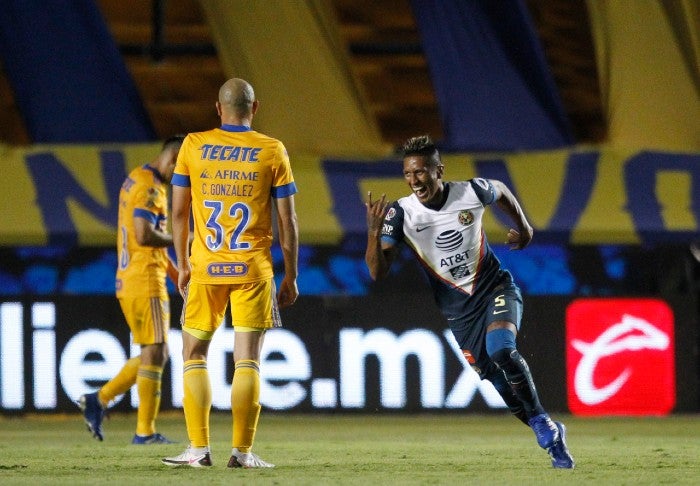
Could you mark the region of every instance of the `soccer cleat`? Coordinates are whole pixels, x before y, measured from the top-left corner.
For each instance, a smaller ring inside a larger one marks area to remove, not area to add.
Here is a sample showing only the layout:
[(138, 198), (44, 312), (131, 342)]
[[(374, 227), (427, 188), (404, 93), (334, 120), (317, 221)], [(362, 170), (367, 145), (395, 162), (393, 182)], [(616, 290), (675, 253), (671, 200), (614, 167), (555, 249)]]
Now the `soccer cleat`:
[(79, 400), (78, 404), (83, 414), (86, 425), (92, 436), (100, 441), (103, 441), (102, 423), (104, 416), (104, 409), (99, 401), (97, 392), (82, 395)]
[(575, 465), (574, 460), (569, 451), (565, 440), (566, 432), (566, 428), (562, 422), (554, 422), (559, 432), (559, 437), (548, 450), (550, 456), (552, 461), (552, 466), (555, 468), (574, 469)]
[(132, 444), (137, 445), (164, 444), (170, 444), (174, 443), (161, 434), (156, 433), (146, 436), (134, 435), (132, 440)]
[(545, 449), (549, 449), (559, 437), (559, 430), (548, 414), (540, 414), (530, 419), (528, 423), (535, 433), (539, 446)]
[(175, 466), (204, 467), (212, 466), (212, 463), (209, 450), (207, 448), (204, 452), (198, 453), (194, 453), (191, 446), (188, 446), (186, 450), (181, 454), (177, 456), (163, 458), (162, 463), (169, 466)]
[(275, 467), (274, 464), (268, 463), (255, 454), (251, 452), (246, 453), (240, 452), (237, 448), (233, 448), (231, 457), (228, 463), (227, 467), (232, 468), (270, 468)]

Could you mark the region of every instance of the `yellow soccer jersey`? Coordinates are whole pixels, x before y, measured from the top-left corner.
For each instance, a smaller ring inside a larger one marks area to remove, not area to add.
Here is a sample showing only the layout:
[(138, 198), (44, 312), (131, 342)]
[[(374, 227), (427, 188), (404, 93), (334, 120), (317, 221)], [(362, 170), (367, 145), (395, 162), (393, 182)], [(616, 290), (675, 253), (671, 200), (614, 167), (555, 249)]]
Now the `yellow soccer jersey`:
[(224, 125), (220, 128), (188, 134), (179, 152), (172, 184), (190, 188), (192, 196), (192, 214), (194, 221), (194, 239), (191, 250), (192, 281), (209, 284), (222, 283), (242, 283), (259, 281), (273, 277), (273, 267), (270, 249), (272, 242), (272, 198), (287, 197), (297, 192), (286, 150), (281, 142), (244, 126)]
[(156, 170), (146, 164), (133, 170), (125, 180), (120, 191), (118, 217), (118, 234), (117, 238), (118, 264), (116, 276), (116, 297), (145, 297), (168, 296), (165, 279), (168, 260), (166, 249), (142, 246), (137, 243), (134, 230), (134, 218), (139, 217), (146, 219), (164, 232), (167, 223), (168, 207), (166, 185)]

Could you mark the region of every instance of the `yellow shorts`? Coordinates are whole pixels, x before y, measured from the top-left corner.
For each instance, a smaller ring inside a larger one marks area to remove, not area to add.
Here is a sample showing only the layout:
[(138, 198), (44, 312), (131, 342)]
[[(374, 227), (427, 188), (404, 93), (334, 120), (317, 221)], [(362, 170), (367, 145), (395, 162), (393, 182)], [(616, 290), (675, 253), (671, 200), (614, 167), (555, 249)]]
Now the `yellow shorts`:
[(278, 308), (274, 280), (271, 279), (257, 282), (238, 284), (205, 284), (193, 282), (189, 283), (181, 320), (182, 328), (189, 328), (207, 334), (212, 334), (221, 324), (228, 304), (230, 303), (232, 321), (233, 327), (250, 328), (263, 330), (275, 327), (281, 327), (281, 321)]
[(134, 343), (142, 345), (167, 343), (167, 336), (170, 325), (170, 305), (169, 298), (157, 297), (122, 297), (118, 299), (123, 313), (132, 333)]

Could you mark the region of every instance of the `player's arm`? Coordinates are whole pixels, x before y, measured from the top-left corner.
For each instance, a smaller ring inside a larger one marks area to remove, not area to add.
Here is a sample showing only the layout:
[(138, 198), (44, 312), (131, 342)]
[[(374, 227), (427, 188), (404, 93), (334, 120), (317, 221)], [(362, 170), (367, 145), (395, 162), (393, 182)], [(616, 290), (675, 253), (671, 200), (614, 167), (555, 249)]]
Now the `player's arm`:
[(286, 307), (293, 304), (296, 300), (299, 294), (296, 281), (298, 273), (298, 224), (295, 209), (294, 195), (290, 195), (286, 197), (273, 198), (277, 214), (278, 232), (284, 263), (285, 274), (281, 282), (278, 294), (278, 303), (280, 307)]
[(177, 287), (183, 297), (185, 296), (185, 291), (190, 278), (191, 270), (189, 256), (189, 224), (191, 201), (191, 196), (190, 187), (173, 185), (172, 190), (172, 225), (173, 233), (172, 238), (177, 260), (177, 268), (178, 276)]
[(381, 238), (384, 219), (389, 205), (384, 194), (378, 201), (372, 201), (372, 197), (371, 192), (368, 192), (368, 199), (366, 203), (367, 213), (368, 238), (365, 256), (365, 261), (372, 279), (376, 281), (383, 278), (387, 275), (396, 255), (396, 247), (382, 242)]
[(138, 244), (142, 246), (157, 247), (157, 248), (170, 246), (173, 242), (172, 236), (158, 229), (153, 221), (142, 216), (134, 215), (133, 220), (135, 238)]
[(178, 284), (178, 272), (174, 262), (172, 260), (168, 255), (167, 261), (168, 263), (166, 270), (166, 274), (168, 277), (173, 283), (176, 287)]
[(511, 249), (521, 249), (526, 247), (531, 242), (533, 235), (533, 228), (529, 223), (519, 203), (507, 186), (500, 181), (496, 180), (488, 180), (493, 185), (495, 192), (495, 197), (498, 207), (506, 213), (513, 221), (518, 229), (512, 228), (509, 229), (507, 236), (506, 244), (509, 244)]

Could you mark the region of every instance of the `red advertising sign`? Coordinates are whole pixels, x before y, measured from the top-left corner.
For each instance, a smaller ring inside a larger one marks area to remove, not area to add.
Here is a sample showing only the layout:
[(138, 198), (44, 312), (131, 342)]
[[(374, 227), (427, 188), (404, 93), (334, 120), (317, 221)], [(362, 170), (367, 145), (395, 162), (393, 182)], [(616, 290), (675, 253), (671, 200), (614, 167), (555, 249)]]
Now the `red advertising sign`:
[(580, 299), (570, 304), (566, 313), (566, 342), (567, 396), (569, 409), (576, 415), (664, 415), (671, 412), (676, 402), (675, 376), (674, 327), (673, 312), (665, 302), (656, 299), (606, 298)]

